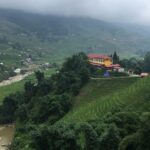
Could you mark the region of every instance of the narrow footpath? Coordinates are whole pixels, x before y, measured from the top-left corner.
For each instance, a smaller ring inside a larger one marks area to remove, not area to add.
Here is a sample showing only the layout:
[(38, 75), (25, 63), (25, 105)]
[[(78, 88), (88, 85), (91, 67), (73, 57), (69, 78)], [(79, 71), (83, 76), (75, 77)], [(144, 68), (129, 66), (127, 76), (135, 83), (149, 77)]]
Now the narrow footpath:
[(91, 77), (92, 80), (109, 80), (116, 79), (120, 79), (133, 78), (142, 78), (139, 76), (127, 76), (125, 77), (105, 77), (97, 78)]

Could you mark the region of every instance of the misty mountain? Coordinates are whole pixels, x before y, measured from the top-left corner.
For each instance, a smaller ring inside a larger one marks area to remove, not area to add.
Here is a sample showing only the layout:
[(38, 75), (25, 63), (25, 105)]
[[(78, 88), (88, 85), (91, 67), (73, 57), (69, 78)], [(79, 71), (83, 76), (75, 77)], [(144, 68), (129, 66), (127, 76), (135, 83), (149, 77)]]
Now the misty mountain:
[(110, 54), (116, 51), (123, 57), (132, 56), (142, 56), (145, 52), (150, 50), (150, 45), (149, 41), (150, 35), (147, 28), (139, 27), (133, 27), (122, 25), (118, 25), (88, 18), (68, 17), (61, 16), (43, 15), (33, 14), (14, 10), (0, 9), (0, 57), (1, 61), (9, 61), (11, 63), (15, 57), (16, 62), (24, 59), (29, 56), (36, 61), (54, 61), (58, 60), (60, 61), (64, 58), (76, 52), (83, 51), (87, 53), (95, 52), (100, 53), (105, 53)]

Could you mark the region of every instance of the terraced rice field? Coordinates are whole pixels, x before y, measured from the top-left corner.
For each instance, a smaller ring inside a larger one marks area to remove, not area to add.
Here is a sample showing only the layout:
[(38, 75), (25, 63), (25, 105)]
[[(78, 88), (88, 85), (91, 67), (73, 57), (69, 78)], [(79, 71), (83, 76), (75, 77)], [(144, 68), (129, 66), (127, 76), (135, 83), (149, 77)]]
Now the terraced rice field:
[[(145, 109), (144, 111), (148, 110), (150, 105), (150, 78), (140, 79), (130, 78), (132, 79), (114, 79), (110, 81), (100, 81), (102, 80), (96, 81), (91, 81), (87, 86), (82, 89), (80, 94), (76, 97), (73, 109), (60, 121), (71, 122), (76, 122), (87, 121), (102, 117), (104, 115), (107, 113), (111, 112), (116, 111), (119, 109), (123, 111), (127, 111), (125, 110), (132, 111), (140, 111), (141, 109)], [(103, 85), (102, 87), (99, 85)]]

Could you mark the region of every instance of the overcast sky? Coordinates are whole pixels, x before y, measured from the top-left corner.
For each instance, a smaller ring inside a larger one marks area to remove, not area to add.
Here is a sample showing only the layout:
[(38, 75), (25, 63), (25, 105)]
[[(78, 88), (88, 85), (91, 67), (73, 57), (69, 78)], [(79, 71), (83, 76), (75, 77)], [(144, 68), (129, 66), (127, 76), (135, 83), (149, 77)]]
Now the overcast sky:
[(10, 8), (19, 9), (32, 12), (48, 14), (57, 14), (71, 16), (69, 15), (78, 16), (86, 16), (103, 20), (116, 22), (133, 23), (148, 25), (150, 25), (150, 0), (0, 0), (0, 7), (5, 8)]

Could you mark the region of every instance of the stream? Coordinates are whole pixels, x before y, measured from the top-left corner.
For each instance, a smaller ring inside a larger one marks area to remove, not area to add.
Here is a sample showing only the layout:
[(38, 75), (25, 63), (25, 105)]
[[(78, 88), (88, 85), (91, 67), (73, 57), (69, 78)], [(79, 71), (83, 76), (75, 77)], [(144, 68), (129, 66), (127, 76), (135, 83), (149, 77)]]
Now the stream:
[(15, 129), (14, 125), (0, 125), (0, 150), (7, 150), (9, 145), (10, 145), (13, 139)]

